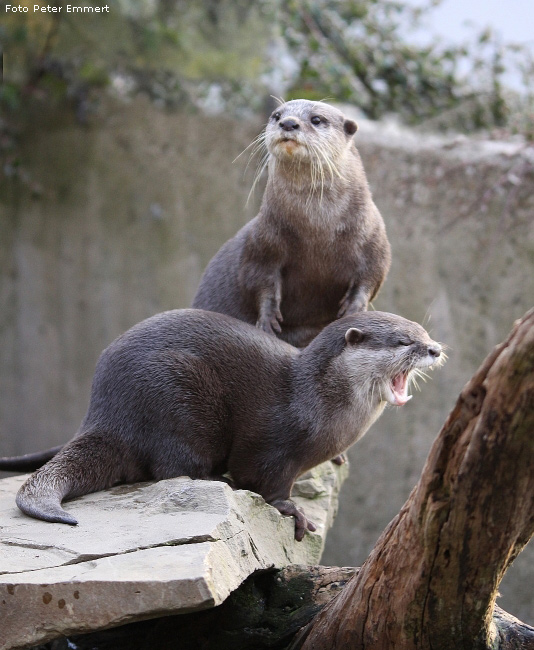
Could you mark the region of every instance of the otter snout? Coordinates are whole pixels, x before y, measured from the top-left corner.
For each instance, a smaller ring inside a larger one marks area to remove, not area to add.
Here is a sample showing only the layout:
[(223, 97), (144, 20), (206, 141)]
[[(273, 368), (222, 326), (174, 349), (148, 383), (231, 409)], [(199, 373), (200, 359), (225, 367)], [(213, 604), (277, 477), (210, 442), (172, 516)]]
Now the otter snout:
[(445, 361), (446, 357), (443, 352), (443, 348), (441, 344), (431, 339), (427, 339), (427, 342), (422, 342), (418, 347), (418, 351), (420, 359), (418, 366), (434, 367), (434, 365), (439, 366)]
[(441, 356), (442, 352), (442, 346), (438, 343), (433, 342), (431, 345), (429, 345), (427, 350), (429, 355), (433, 358), (437, 360)]
[(295, 118), (291, 117), (287, 117), (279, 121), (279, 127), (285, 131), (292, 131), (296, 130), (300, 128), (300, 124)]

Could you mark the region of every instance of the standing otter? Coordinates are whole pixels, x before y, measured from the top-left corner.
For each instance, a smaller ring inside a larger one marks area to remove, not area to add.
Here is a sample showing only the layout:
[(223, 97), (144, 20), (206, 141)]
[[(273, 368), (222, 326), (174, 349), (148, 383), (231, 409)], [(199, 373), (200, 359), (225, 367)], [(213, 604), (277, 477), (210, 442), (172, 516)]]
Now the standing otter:
[(357, 124), (326, 103), (295, 99), (279, 106), (270, 117), (263, 138), (267, 151), (268, 179), (259, 214), (222, 247), (206, 268), (192, 306), (229, 315), (249, 323), (298, 347), (303, 347), (329, 323), (345, 314), (365, 310), (382, 285), (390, 266), (391, 254), (383, 220), (372, 199), (361, 160), (353, 142)]
[(289, 498), (295, 478), (312, 467), (340, 453), (362, 437), (387, 404), (405, 405), (412, 376), (442, 360), (441, 348), (422, 327), (401, 317), (378, 312), (365, 312), (345, 317), (327, 326), (304, 350), (299, 350), (240, 321), (219, 314), (195, 310), (174, 310), (151, 317), (128, 330), (103, 352), (97, 364), (88, 411), (75, 438), (23, 484), (17, 495), (17, 505), (28, 515), (48, 521), (76, 524), (76, 519), (61, 507), (61, 500), (101, 490), (118, 483), (157, 480), (183, 475), (204, 479), (219, 477), (229, 471), (236, 487), (256, 491), (283, 514), (295, 516), (295, 538), (301, 541), (306, 530), (315, 528)]

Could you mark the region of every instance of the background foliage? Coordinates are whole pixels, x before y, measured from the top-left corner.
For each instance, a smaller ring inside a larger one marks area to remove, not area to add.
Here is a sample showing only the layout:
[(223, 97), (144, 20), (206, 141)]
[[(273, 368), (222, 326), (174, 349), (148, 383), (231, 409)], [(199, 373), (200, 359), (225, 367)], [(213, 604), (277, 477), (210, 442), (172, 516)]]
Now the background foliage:
[[(489, 31), (473, 36), (471, 43), (450, 47), (417, 45), (409, 33), (440, 0), (431, 0), (421, 9), (400, 0), (209, 0), (193, 3), (182, 0), (109, 0), (109, 14), (66, 14), (66, 1), (52, 0), (50, 6), (62, 7), (61, 13), (33, 12), (33, 1), (21, 0), (29, 12), (6, 12), (4, 3), (0, 39), (4, 60), (4, 80), (0, 90), (0, 147), (3, 175), (20, 178), (37, 194), (41, 188), (25, 173), (17, 155), (17, 136), (32, 110), (51, 110), (59, 104), (71, 104), (73, 118), (84, 124), (98, 119), (99, 100), (109, 93), (126, 98), (142, 91), (161, 107), (241, 114), (268, 110), (272, 96), (323, 98), (355, 104), (371, 119), (394, 113), (409, 124), (466, 131), (489, 128), (534, 138), (533, 53), (519, 46), (501, 44)], [(524, 92), (510, 92), (502, 81), (511, 66), (520, 74)]]

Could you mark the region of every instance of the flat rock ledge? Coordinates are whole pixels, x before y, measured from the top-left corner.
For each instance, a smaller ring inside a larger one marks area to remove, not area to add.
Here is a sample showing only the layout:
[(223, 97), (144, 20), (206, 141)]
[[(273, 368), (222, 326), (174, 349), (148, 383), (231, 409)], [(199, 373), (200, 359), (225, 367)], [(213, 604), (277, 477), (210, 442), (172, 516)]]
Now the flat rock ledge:
[(0, 480), (0, 650), (23, 649), (62, 636), (104, 629), (139, 620), (206, 609), (221, 604), (245, 579), (256, 571), (281, 568), (293, 564), (318, 564), (323, 549), (326, 533), (336, 513), (339, 488), (348, 471), (346, 464), (340, 467), (328, 462), (315, 468), (296, 483), (293, 493), (294, 500), (317, 525), (317, 533), (307, 533), (301, 543), (294, 541), (294, 519), (281, 515), (258, 495), (248, 491), (233, 490), (223, 482), (194, 480), (184, 477), (155, 482), (121, 486), (69, 501), (65, 507), (81, 522), (76, 527), (39, 521), (23, 515), (15, 506), (15, 494), (27, 476), (17, 476)]

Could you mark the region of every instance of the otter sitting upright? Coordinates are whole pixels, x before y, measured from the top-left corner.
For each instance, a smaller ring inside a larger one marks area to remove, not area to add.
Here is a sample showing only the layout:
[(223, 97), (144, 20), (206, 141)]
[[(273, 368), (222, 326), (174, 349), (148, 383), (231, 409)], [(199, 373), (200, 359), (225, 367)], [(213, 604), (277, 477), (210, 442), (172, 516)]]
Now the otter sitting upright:
[(61, 500), (108, 488), (117, 483), (169, 478), (183, 475), (204, 479), (218, 477), (229, 471), (236, 487), (257, 491), (282, 514), (295, 516), (297, 540), (314, 527), (290, 499), (291, 489), (298, 475), (342, 452), (363, 435), (388, 403), (401, 406), (409, 399), (408, 388), (412, 376), (442, 360), (441, 348), (421, 326), (400, 317), (375, 311), (348, 316), (327, 326), (308, 347), (301, 351), (245, 323), (223, 315), (199, 310), (175, 310), (154, 316), (138, 324), (114, 341), (101, 355), (96, 368), (88, 411), (75, 438), (22, 485), (17, 496), (18, 507), (28, 515), (49, 521), (76, 524), (76, 519), (61, 507)]
[(372, 199), (360, 157), (353, 143), (356, 123), (328, 104), (294, 99), (279, 106), (272, 114), (265, 129), (264, 140), (268, 155), (268, 179), (259, 214), (222, 247), (208, 265), (193, 302), (194, 307), (226, 314), (252, 324), (298, 347), (306, 346), (327, 324), (348, 313), (365, 310), (382, 285), (390, 266), (390, 248), (382, 218)]

